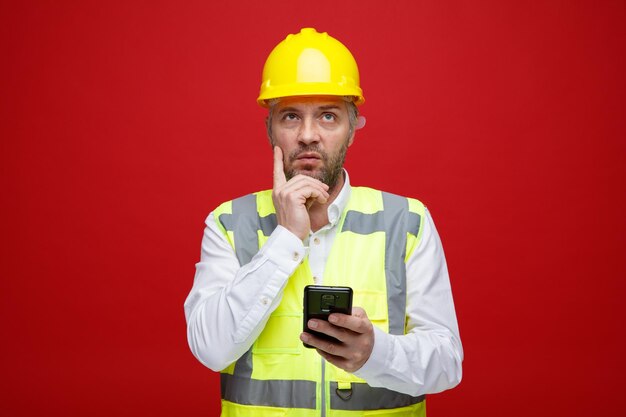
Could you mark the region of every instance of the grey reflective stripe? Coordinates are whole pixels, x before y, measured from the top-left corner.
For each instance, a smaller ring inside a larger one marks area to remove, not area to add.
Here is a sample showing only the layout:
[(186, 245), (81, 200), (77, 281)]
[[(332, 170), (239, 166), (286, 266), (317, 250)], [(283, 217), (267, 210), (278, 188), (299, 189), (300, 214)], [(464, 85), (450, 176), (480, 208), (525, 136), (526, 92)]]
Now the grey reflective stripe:
[(252, 374), (253, 367), (252, 360), (252, 347), (251, 347), (236, 361), (235, 366), (233, 373), (238, 376), (244, 378), (250, 378)]
[(385, 231), (384, 213), (380, 211), (372, 214), (368, 214), (350, 210), (346, 214), (342, 229), (342, 233), (348, 231), (364, 235), (380, 231)]
[(421, 221), (421, 217), (418, 213), (409, 212), (408, 215), (409, 216), (408, 221), (408, 233), (410, 233), (417, 237), (419, 233), (420, 225)]
[(222, 225), (227, 231), (233, 231), (234, 227), (234, 224), (233, 215), (229, 213), (224, 213), (219, 216), (219, 221)]
[(258, 217), (256, 205), (256, 195), (251, 194), (232, 201), (232, 228), (234, 236), (234, 245), (236, 254), (241, 266), (246, 265), (259, 250), (257, 235), (258, 223), (256, 220)]
[[(270, 236), (272, 232), (273, 232), (277, 225), (276, 215), (272, 213), (267, 216), (261, 218), (257, 213), (258, 220), (258, 224), (264, 236)], [(225, 213), (219, 216), (219, 221), (224, 227), (227, 231), (234, 231), (235, 223), (233, 214)]]
[(312, 381), (296, 380), (259, 380), (247, 378), (243, 378), (228, 374), (221, 373), (221, 391), (222, 399), (235, 403), (245, 405), (314, 409), (316, 408), (316, 383)]
[(389, 333), (396, 335), (403, 335), (405, 327), (406, 295), (406, 269), (404, 259), (406, 254), (408, 199), (390, 193), (382, 192), (384, 211), (384, 224), (386, 233), (385, 238), (385, 270), (387, 286)]
[[(233, 229), (235, 252), (241, 266), (246, 265), (258, 251), (258, 237), (257, 233), (258, 225), (258, 218), (256, 199), (256, 195), (251, 194), (232, 201), (232, 222), (229, 226)], [(243, 378), (250, 378), (253, 370), (251, 347), (244, 355), (237, 360), (234, 370), (234, 374)]]
[(272, 213), (267, 216), (263, 217), (259, 217), (259, 225), (262, 232), (264, 236), (270, 236), (272, 232), (276, 229), (277, 225), (277, 221), (276, 214)]
[(383, 388), (375, 388), (363, 383), (351, 383), (352, 394), (348, 400), (344, 400), (336, 394), (337, 382), (330, 382), (330, 408), (336, 410), (371, 410), (388, 409), (404, 407), (419, 403), (425, 400), (425, 395), (415, 397)]

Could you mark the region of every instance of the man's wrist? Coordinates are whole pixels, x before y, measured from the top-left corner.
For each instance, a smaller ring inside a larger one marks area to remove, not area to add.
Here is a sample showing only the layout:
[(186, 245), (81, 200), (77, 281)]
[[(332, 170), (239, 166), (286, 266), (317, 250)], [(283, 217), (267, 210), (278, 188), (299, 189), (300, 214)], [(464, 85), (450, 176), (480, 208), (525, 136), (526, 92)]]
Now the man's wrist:
[(278, 225), (272, 233), (265, 244), (260, 251), (264, 255), (281, 269), (290, 275), (299, 265), (303, 260), (306, 255), (306, 249), (302, 241), (299, 237), (294, 234), (285, 227)]
[(393, 337), (375, 326), (374, 327), (374, 345), (370, 356), (360, 369), (354, 372), (354, 375), (369, 382), (371, 380), (375, 379), (380, 373), (381, 369), (386, 369), (387, 363), (387, 357), (389, 353), (389, 347), (391, 342), (390, 337)]

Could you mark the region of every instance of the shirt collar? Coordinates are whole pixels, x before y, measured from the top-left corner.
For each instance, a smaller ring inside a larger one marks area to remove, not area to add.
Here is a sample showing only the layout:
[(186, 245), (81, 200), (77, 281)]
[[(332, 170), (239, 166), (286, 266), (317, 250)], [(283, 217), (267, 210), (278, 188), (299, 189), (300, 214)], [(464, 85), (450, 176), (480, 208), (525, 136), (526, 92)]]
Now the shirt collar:
[(336, 226), (340, 219), (343, 212), (346, 207), (350, 197), (351, 193), (351, 187), (347, 170), (343, 169), (344, 177), (344, 182), (343, 186), (341, 190), (334, 201), (330, 205), (327, 212), (330, 225), (332, 227)]

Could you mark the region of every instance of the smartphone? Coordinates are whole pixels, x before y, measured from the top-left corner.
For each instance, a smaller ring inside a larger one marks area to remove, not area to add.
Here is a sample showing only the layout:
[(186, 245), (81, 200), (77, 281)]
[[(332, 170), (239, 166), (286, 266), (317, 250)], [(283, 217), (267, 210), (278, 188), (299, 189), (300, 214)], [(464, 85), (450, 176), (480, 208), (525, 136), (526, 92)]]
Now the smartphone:
[[(352, 304), (353, 292), (351, 287), (329, 286), (309, 285), (304, 288), (303, 317), (303, 331), (331, 341), (337, 341), (337, 339), (322, 333), (309, 329), (307, 324), (310, 319), (328, 320), (329, 313), (341, 313), (350, 315), (352, 310)], [(304, 343), (305, 347), (311, 348), (313, 347)]]

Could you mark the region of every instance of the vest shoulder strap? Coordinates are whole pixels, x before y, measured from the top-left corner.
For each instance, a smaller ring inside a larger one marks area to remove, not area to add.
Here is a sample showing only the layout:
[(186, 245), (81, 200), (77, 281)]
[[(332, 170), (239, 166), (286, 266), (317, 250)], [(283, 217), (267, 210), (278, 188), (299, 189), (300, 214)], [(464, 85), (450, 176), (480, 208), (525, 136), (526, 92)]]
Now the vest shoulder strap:
[(406, 243), (405, 263), (421, 240), (425, 211), (425, 205), (418, 200), (366, 187), (352, 187), (352, 195), (346, 211), (347, 211), (342, 231), (353, 231), (359, 233), (370, 233), (375, 231), (398, 232), (403, 229), (407, 235)]
[(223, 231), (232, 247), (234, 248), (240, 265), (246, 265), (258, 251), (259, 247), (258, 240), (258, 235), (259, 231), (268, 237), (276, 227), (276, 217), (273, 211), (273, 204), (270, 211), (264, 217), (261, 213), (262, 208), (267, 213), (266, 195), (269, 193), (266, 191), (263, 192), (250, 194), (225, 203), (219, 206), (214, 212), (214, 216), (219, 228)]

